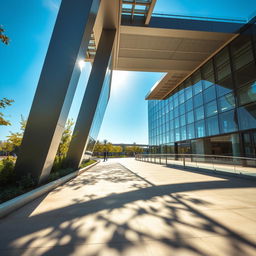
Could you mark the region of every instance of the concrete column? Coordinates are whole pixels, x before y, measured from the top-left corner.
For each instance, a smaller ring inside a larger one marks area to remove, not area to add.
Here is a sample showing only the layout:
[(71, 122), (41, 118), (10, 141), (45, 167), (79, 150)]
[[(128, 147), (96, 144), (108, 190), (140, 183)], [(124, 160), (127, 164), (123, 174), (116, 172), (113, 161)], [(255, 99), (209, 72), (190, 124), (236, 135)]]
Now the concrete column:
[(88, 137), (92, 124), (95, 113), (102, 89), (105, 78), (106, 75), (111, 64), (111, 55), (116, 32), (115, 30), (109, 30), (103, 29), (97, 50), (91, 72), (88, 82), (83, 100), (81, 106), (73, 133), (74, 135), (70, 144), (69, 149), (67, 155), (67, 161), (68, 165), (74, 168), (78, 168), (82, 160), (83, 156), (87, 143)]
[(61, 138), (80, 74), (80, 69), (78, 64), (81, 59), (84, 59), (99, 6), (101, 0), (78, 0), (74, 1), (68, 0), (62, 0), (60, 8), (40, 77), (27, 124), (15, 169), (19, 178), (29, 173), (40, 183), (44, 182), (47, 178), (50, 172), (58, 147)]
[(240, 146), (239, 135), (237, 134), (231, 134), (232, 151), (232, 155), (238, 157), (240, 156)]

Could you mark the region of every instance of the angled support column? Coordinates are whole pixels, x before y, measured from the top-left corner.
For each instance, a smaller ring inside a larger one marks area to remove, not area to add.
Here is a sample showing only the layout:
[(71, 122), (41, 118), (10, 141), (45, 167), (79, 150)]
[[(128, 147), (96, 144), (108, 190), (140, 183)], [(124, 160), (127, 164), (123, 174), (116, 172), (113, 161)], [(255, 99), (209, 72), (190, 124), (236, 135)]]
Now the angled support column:
[(102, 89), (106, 75), (111, 64), (111, 55), (116, 32), (115, 30), (109, 30), (103, 29), (90, 75), (85, 93), (73, 133), (74, 135), (69, 147), (67, 155), (67, 160), (68, 164), (74, 168), (78, 168), (81, 162), (87, 143), (89, 134), (92, 124), (95, 113)]
[(73, 98), (80, 74), (79, 61), (84, 59), (96, 17), (99, 8), (100, 0), (62, 0), (62, 1), (46, 56), (29, 116), (20, 151), (15, 167), (18, 178), (30, 173), (39, 183), (45, 182), (50, 172), (58, 147)]

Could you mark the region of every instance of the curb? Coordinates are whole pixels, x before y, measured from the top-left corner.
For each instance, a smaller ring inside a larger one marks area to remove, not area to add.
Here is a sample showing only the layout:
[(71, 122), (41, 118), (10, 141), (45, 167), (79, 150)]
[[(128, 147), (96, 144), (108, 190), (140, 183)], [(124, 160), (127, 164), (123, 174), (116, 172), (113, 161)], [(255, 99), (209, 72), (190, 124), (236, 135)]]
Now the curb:
[(0, 205), (0, 218), (2, 218), (6, 216), (16, 210), (20, 208), (44, 194), (69, 181), (74, 178), (78, 176), (87, 170), (99, 163), (99, 161), (78, 170), (63, 177), (59, 178), (59, 179), (48, 183), (30, 191), (14, 198), (7, 201), (1, 204)]

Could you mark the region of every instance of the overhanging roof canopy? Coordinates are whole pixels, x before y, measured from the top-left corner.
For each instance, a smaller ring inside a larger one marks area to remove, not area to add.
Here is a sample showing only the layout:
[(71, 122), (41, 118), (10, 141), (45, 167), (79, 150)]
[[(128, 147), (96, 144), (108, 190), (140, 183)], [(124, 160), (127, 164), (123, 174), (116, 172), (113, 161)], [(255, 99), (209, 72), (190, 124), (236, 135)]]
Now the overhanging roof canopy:
[(99, 12), (96, 21), (94, 29), (95, 40), (95, 48), (97, 47), (98, 39), (102, 28), (113, 28), (117, 29), (117, 38), (114, 48), (114, 60), (113, 69), (118, 70), (161, 72), (167, 72), (166, 76), (157, 84), (151, 90), (145, 99), (163, 99), (183, 80), (232, 39), (237, 36), (239, 29), (243, 24), (243, 22), (212, 20), (205, 20), (171, 17), (151, 17), (156, 0), (102, 0)]

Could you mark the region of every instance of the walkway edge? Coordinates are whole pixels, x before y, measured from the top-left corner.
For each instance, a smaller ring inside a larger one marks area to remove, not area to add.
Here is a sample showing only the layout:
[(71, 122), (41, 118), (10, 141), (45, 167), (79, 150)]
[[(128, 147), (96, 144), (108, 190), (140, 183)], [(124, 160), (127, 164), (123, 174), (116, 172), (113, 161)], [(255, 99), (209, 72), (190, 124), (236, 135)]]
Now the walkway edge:
[(5, 202), (1, 204), (0, 205), (0, 218), (2, 218), (6, 216), (16, 210), (22, 207), (26, 204), (34, 200), (44, 194), (67, 182), (81, 174), (90, 168), (94, 166), (100, 162), (98, 161), (86, 167), (80, 169), (61, 178), (48, 183), (30, 191), (14, 198)]

